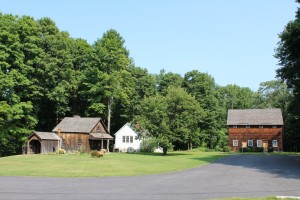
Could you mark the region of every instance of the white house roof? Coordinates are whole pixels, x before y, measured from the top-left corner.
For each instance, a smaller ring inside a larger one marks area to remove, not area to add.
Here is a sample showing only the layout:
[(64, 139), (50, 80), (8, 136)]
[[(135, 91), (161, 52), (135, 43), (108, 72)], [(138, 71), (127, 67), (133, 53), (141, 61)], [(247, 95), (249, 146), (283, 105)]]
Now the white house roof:
[(228, 110), (227, 126), (228, 125), (283, 125), (283, 119), (281, 109), (245, 109), (243, 110)]
[(120, 133), (121, 131), (122, 133), (122, 130), (126, 127), (130, 128), (136, 135), (137, 133), (132, 129), (134, 128), (132, 128), (130, 123), (127, 123), (123, 125), (124, 126), (120, 128), (115, 134), (116, 135)]

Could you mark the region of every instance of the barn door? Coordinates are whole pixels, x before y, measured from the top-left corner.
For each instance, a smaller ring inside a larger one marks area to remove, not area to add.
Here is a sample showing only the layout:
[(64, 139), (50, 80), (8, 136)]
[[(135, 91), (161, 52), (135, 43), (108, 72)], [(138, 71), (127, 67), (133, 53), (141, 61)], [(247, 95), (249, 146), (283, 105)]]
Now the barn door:
[(264, 152), (268, 152), (268, 142), (263, 142), (263, 146)]

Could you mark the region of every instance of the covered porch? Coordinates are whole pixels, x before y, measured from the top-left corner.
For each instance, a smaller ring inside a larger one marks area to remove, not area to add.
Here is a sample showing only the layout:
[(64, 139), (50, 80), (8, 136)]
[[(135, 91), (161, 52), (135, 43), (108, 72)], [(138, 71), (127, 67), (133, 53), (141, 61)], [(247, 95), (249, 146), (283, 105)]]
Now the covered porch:
[(107, 150), (108, 153), (109, 151), (109, 146), (110, 140), (113, 140), (113, 137), (110, 135), (106, 133), (90, 133), (89, 139), (90, 147), (91, 150), (99, 150), (103, 149)]

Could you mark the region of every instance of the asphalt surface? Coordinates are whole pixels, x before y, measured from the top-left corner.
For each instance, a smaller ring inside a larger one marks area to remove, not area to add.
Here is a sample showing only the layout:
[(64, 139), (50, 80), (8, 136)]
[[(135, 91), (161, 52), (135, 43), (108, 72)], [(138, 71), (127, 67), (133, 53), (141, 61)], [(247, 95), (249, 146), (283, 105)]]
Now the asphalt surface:
[(0, 199), (10, 200), (8, 199), (53, 200), (61, 199), (68, 200), (86, 199), (121, 200), (134, 200), (138, 199), (149, 200), (178, 200), (189, 200), (212, 199), (228, 197), (260, 197), (273, 195), (278, 196), (300, 196), (300, 156), (279, 156), (257, 155), (234, 155), (220, 160), (215, 163), (183, 171), (154, 175), (127, 177), (87, 178), (58, 178), (36, 177), (0, 177)]

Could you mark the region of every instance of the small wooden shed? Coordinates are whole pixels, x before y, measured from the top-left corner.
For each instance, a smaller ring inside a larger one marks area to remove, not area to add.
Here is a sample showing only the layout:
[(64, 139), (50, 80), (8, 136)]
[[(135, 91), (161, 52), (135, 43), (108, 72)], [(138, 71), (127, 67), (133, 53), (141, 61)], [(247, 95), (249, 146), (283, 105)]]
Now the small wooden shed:
[(44, 154), (51, 153), (56, 151), (60, 149), (61, 139), (56, 133), (50, 132), (33, 132), (28, 138), (27, 153), (30, 154), (40, 154), (38, 153)]

